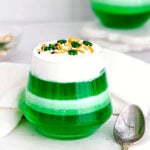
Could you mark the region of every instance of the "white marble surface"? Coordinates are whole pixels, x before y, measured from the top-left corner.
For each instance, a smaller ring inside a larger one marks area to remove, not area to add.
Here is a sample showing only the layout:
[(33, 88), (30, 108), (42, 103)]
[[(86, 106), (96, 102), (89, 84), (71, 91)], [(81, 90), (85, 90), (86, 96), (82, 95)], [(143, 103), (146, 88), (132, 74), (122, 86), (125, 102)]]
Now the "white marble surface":
[(150, 49), (150, 43), (149, 45), (150, 39), (150, 21), (147, 21), (142, 27), (128, 30), (120, 30), (108, 28), (103, 25), (97, 20), (89, 22), (85, 25), (82, 31), (83, 34), (82, 35), (83, 37), (96, 42), (100, 45), (109, 49), (111, 49), (120, 52), (132, 52), (130, 51), (139, 52), (148, 49)]

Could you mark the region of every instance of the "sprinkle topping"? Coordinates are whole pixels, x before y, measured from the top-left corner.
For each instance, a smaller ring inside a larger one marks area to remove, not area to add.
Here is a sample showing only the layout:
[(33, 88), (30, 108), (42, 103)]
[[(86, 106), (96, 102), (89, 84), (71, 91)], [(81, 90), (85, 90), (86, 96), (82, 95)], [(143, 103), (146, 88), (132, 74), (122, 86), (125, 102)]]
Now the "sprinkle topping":
[(67, 52), (71, 55), (77, 55), (79, 53), (75, 50), (72, 49)]
[(88, 41), (83, 41), (83, 44), (87, 46), (92, 46), (92, 43)]
[(68, 41), (64, 39), (61, 40), (58, 40), (57, 43), (64, 44)]
[(75, 56), (73, 55), (78, 55), (80, 53), (85, 53), (87, 52), (94, 53), (94, 50), (92, 46), (93, 44), (91, 42), (87, 41), (81, 41), (80, 39), (76, 39), (72, 37), (71, 37), (66, 40), (67, 39), (62, 39), (55, 41), (57, 42), (50, 43), (46, 44), (48, 43), (43, 43), (40, 48), (37, 49), (38, 54), (40, 54), (44, 52), (49, 51), (51, 55), (52, 54), (67, 54), (71, 55)]
[(71, 43), (72, 47), (75, 48), (79, 48), (80, 46), (80, 44), (78, 42), (74, 41), (72, 42)]

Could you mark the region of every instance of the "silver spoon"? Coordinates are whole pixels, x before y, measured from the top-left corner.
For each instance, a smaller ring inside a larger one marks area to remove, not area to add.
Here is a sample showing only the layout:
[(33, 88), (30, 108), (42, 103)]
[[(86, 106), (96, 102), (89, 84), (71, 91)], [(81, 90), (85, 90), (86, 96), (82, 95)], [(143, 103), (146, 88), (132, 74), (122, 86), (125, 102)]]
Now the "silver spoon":
[(139, 107), (135, 105), (129, 105), (122, 111), (118, 117), (114, 127), (114, 135), (117, 142), (122, 145), (122, 150), (128, 150), (129, 146), (131, 145), (137, 141), (144, 135), (145, 129), (145, 121), (143, 113)]

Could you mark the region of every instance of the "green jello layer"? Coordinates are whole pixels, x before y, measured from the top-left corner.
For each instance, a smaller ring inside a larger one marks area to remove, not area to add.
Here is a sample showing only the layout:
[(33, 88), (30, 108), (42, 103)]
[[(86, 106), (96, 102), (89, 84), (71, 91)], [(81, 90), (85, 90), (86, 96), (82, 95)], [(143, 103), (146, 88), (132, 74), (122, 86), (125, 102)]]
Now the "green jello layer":
[(29, 75), (28, 85), (27, 89), (32, 93), (37, 96), (49, 99), (58, 100), (72, 100), (84, 98), (92, 96), (98, 95), (107, 89), (107, 83), (105, 70), (103, 70), (98, 77), (90, 81), (76, 82), (62, 83), (50, 81), (46, 81), (39, 78), (35, 76), (31, 73)]
[[(29, 107), (24, 103), (24, 105), (22, 105), (22, 109), (25, 115), (30, 121), (40, 125), (40, 124), (42, 125), (43, 124), (46, 128), (53, 127), (53, 128), (64, 127), (66, 126), (66, 130), (68, 126), (69, 127), (72, 128), (77, 126), (78, 128), (81, 124), (81, 126), (91, 125), (91, 126), (95, 123), (102, 123), (108, 119), (112, 112), (111, 103), (109, 103), (102, 108), (96, 111), (90, 113), (79, 115), (61, 116), (63, 115), (51, 115), (39, 112), (34, 110)], [(63, 131), (66, 132), (67, 132), (67, 130)]]

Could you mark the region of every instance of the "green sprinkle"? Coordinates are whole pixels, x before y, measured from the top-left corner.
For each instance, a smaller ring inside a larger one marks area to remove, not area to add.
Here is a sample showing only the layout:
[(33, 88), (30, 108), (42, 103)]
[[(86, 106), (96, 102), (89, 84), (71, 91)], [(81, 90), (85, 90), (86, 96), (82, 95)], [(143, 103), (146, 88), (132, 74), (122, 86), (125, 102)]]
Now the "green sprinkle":
[(64, 39), (60, 39), (62, 40), (58, 40), (57, 43), (64, 44), (68, 41)]
[(74, 41), (72, 42), (71, 43), (72, 47), (75, 48), (79, 48), (80, 46), (80, 44), (78, 42)]
[(43, 50), (47, 51), (51, 49), (49, 46), (47, 46), (43, 48), (45, 49)]
[(83, 41), (83, 44), (87, 46), (92, 46), (93, 44), (91, 42), (87, 41)]
[(58, 49), (57, 46), (57, 44), (49, 44), (48, 49), (49, 50), (54, 50)]
[(72, 49), (68, 51), (69, 55), (77, 55), (79, 53), (75, 50)]
[(56, 50), (57, 48), (57, 46), (53, 46), (52, 49), (52, 50)]
[(51, 48), (52, 50), (56, 50), (57, 48), (57, 46), (56, 45), (52, 45)]
[(49, 44), (49, 48), (52, 49), (52, 44)]

